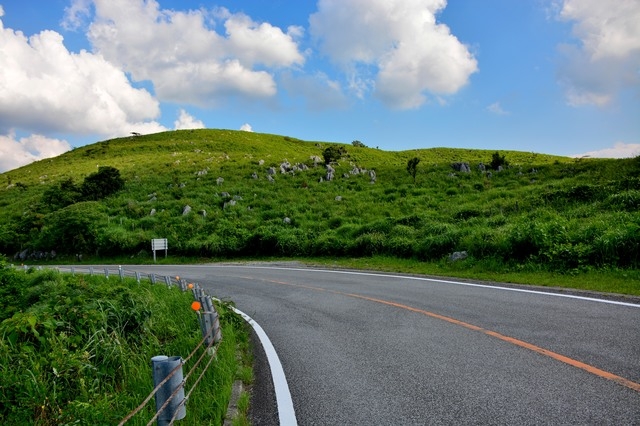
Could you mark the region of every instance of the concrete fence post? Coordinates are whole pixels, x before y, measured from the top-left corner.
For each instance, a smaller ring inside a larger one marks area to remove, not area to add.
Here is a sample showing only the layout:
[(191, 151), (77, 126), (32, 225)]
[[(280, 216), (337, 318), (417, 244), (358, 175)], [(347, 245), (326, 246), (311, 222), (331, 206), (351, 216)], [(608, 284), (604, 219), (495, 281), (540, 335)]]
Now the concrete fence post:
[(168, 404), (157, 418), (157, 426), (168, 426), (175, 415), (175, 420), (183, 419), (186, 415), (186, 407), (184, 404), (180, 405), (184, 399), (184, 388), (182, 366), (182, 360), (180, 356), (168, 357), (163, 355), (159, 355), (152, 358), (153, 377), (154, 387), (161, 383), (174, 369), (180, 365), (180, 368), (169, 378), (165, 384), (160, 387), (155, 396), (156, 408), (157, 413), (167, 401), (171, 398)]

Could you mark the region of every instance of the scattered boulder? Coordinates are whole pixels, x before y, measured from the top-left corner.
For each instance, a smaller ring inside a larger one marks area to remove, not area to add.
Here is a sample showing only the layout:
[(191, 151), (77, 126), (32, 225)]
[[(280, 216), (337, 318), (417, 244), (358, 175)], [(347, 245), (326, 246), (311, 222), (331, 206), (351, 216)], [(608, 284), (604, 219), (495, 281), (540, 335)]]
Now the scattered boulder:
[(258, 174), (255, 172), (253, 172), (251, 177), (253, 178), (251, 179), (257, 180), (258, 178)]
[(335, 201), (342, 201), (342, 196), (336, 196), (335, 199)]
[(154, 216), (156, 214), (156, 210), (154, 207), (152, 210), (151, 208), (150, 215), (150, 216)]
[(289, 217), (285, 217), (283, 220), (283, 223), (286, 224), (291, 224), (291, 219)]
[(457, 261), (466, 259), (468, 256), (467, 252), (465, 251), (461, 251), (459, 252), (453, 252), (448, 258), (449, 261), (451, 262), (455, 262)]
[(227, 192), (221, 192), (221, 197), (226, 198), (228, 198), (232, 196)]
[(231, 207), (236, 205), (237, 202), (234, 200), (229, 200), (229, 201), (224, 203), (223, 208), (224, 209), (228, 208), (226, 207)]
[(224, 178), (220, 177), (219, 176), (216, 180), (217, 185), (221, 185), (224, 181)]
[(276, 174), (276, 169), (274, 167), (270, 167), (267, 171), (267, 174), (270, 176), (272, 176)]
[(371, 184), (375, 184), (377, 178), (376, 173), (374, 170), (370, 170), (369, 173), (370, 178), (370, 182)]
[(325, 178), (328, 181), (332, 181), (334, 177), (335, 173), (335, 170), (331, 165), (327, 164), (326, 166), (327, 172)]
[(264, 163), (265, 161), (261, 159), (261, 161), (260, 159), (258, 163), (260, 166), (264, 165)]
[(318, 156), (313, 155), (309, 157), (313, 163), (313, 166), (316, 167), (317, 167), (318, 163), (322, 162), (322, 159)]
[(198, 214), (202, 215), (204, 217), (208, 216), (207, 215), (207, 211), (204, 209), (203, 209), (199, 211), (198, 210)]
[(469, 164), (470, 163), (462, 162), (456, 162), (451, 164), (451, 167), (455, 170), (462, 173), (470, 173), (471, 171)]
[(284, 162), (280, 164), (280, 171), (283, 175), (284, 174), (292, 170), (292, 166), (291, 165), (288, 161), (284, 161)]
[(478, 166), (479, 171), (484, 172), (486, 171), (486, 165), (485, 167), (484, 163), (480, 162)]
[(182, 215), (184, 216), (189, 214), (191, 212), (192, 208), (188, 205), (186, 205), (183, 209)]
[(275, 182), (275, 180), (272, 175), (268, 175), (267, 178), (269, 182)]

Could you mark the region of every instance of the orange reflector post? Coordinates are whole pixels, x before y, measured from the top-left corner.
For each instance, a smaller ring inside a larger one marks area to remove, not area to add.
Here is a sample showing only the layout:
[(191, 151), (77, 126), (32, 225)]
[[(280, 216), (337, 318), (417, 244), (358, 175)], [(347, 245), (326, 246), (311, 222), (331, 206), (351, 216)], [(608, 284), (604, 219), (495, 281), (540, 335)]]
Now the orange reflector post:
[(201, 303), (198, 301), (194, 301), (193, 303), (192, 301), (191, 308), (195, 311), (197, 311), (201, 309)]
[(193, 289), (194, 286), (193, 283), (189, 283), (187, 286), (188, 289)]

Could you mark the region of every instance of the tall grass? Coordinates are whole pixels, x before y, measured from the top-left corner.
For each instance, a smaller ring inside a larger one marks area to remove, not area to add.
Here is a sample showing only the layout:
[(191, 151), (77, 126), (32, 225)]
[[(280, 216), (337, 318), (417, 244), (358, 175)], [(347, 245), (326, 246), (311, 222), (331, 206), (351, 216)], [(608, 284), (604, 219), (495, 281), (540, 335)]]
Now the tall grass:
[[(40, 272), (31, 270), (27, 273), (0, 266), (0, 301), (4, 307), (0, 325), (0, 423), (10, 425), (51, 425), (68, 424), (115, 425), (143, 401), (153, 388), (150, 360), (152, 356), (163, 355), (187, 357), (202, 338), (195, 313), (190, 309), (191, 297), (175, 288), (99, 277), (63, 275), (51, 270)], [(248, 341), (242, 320), (225, 306), (219, 305), (223, 337), (216, 358), (188, 401), (186, 418), (180, 424), (222, 424), (231, 392), (231, 385), (240, 366), (236, 356), (236, 344)], [(127, 424), (146, 424), (156, 411), (153, 400)], [(186, 385), (188, 391), (202, 370), (201, 366)], [(185, 375), (194, 365), (196, 356), (184, 366)]]

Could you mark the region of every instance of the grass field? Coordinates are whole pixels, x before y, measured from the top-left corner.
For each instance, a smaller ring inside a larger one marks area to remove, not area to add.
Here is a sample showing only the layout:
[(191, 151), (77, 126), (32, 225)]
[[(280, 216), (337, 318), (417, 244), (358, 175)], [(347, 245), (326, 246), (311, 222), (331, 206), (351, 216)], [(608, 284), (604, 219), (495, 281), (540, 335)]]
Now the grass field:
[[(533, 275), (557, 277), (548, 282), (564, 281), (573, 286), (612, 287), (601, 284), (584, 284), (572, 277), (628, 275), (629, 282), (604, 291), (636, 292), (640, 250), (640, 159), (577, 159), (527, 152), (434, 148), (395, 152), (345, 144), (299, 140), (292, 137), (236, 131), (203, 129), (171, 132), (98, 142), (0, 175), (7, 182), (0, 190), (0, 251), (19, 261), (42, 261), (54, 250), (58, 261), (76, 261), (78, 253), (85, 259), (149, 262), (151, 238), (167, 238), (173, 259), (239, 259), (269, 257), (304, 258), (326, 258), (366, 265), (382, 258), (389, 269), (402, 265), (411, 270), (519, 282), (528, 282)], [(125, 186), (108, 196), (96, 197), (81, 191), (103, 166), (117, 168)], [(468, 258), (451, 265), (446, 260), (452, 253), (465, 251)], [(410, 160), (418, 158), (414, 175), (406, 169)], [(326, 161), (331, 161), (334, 179), (328, 180)], [(462, 171), (454, 169), (455, 163), (465, 163), (470, 169)], [(492, 164), (496, 156), (503, 161), (499, 169)]]

